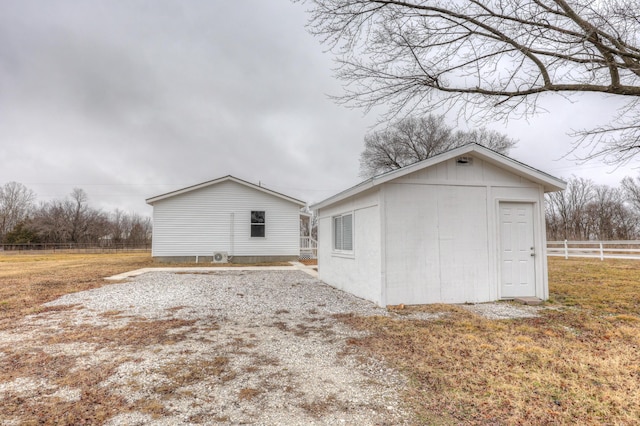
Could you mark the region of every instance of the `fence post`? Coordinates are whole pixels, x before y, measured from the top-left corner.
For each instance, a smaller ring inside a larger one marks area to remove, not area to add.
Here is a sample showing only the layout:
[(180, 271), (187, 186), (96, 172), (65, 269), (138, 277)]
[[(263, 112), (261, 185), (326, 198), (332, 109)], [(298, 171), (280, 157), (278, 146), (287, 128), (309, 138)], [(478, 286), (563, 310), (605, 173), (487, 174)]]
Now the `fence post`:
[(564, 248), (565, 256), (565, 260), (568, 260), (569, 256), (568, 251), (568, 243), (566, 239), (564, 241)]
[(600, 260), (603, 261), (604, 259), (603, 243), (601, 242), (599, 243), (600, 251)]

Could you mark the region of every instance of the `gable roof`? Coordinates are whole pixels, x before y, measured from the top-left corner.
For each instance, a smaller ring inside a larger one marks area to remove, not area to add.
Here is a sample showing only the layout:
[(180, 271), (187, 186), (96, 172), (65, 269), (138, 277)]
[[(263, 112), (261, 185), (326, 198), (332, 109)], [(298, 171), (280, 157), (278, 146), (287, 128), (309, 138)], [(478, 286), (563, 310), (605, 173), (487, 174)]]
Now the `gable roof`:
[(150, 205), (162, 200), (214, 185), (224, 182), (231, 181), (265, 193), (285, 200), (303, 207), (306, 205), (306, 202), (299, 200), (277, 192), (266, 188), (260, 185), (257, 185), (229, 175), (223, 177), (191, 186), (181, 189), (146, 199), (146, 203)]
[(468, 154), (474, 154), (474, 156), (515, 174), (526, 178), (531, 181), (542, 185), (545, 192), (553, 192), (562, 190), (566, 188), (566, 182), (511, 158), (478, 144), (471, 143), (401, 168), (378, 175), (356, 185), (322, 201), (309, 206), (313, 210), (323, 208), (374, 187), (409, 174), (432, 166), (439, 163)]

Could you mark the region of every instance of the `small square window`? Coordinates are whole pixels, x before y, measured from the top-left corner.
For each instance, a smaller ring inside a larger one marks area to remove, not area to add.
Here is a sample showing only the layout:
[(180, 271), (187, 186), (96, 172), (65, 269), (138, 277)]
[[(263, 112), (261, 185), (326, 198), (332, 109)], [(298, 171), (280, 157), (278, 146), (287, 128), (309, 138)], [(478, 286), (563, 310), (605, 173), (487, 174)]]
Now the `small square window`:
[(343, 215), (333, 217), (333, 246), (334, 250), (343, 251), (353, 251), (353, 214), (345, 214)]
[(265, 211), (251, 211), (251, 237), (265, 237)]

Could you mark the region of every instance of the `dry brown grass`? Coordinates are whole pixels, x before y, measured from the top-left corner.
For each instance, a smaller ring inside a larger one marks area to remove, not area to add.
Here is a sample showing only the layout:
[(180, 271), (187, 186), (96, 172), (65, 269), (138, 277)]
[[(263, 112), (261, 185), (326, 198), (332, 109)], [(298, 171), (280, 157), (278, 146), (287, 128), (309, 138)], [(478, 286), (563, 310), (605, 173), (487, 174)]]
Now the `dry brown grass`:
[[(640, 424), (640, 262), (550, 259), (551, 308), (537, 318), (497, 321), (481, 318), (455, 306), (405, 307), (404, 311), (418, 310), (448, 313), (435, 320), (427, 321), (373, 317), (341, 316), (343, 321), (371, 333), (368, 337), (350, 340), (351, 350), (362, 350), (385, 358), (408, 375), (411, 384), (404, 398), (416, 414), (416, 424)], [(6, 393), (2, 401), (2, 415), (20, 418), (24, 424), (50, 424), (52, 419), (65, 424), (100, 423), (118, 413), (136, 410), (162, 417), (165, 410), (162, 399), (129, 403), (100, 385), (121, 364), (132, 359), (113, 359), (99, 365), (78, 367), (73, 356), (44, 352), (38, 345), (86, 343), (108, 348), (167, 345), (180, 341), (191, 323), (178, 320), (149, 321), (134, 319), (122, 328), (71, 328), (52, 334), (43, 341), (19, 348), (5, 348), (0, 364), (0, 382), (9, 382), (20, 377), (41, 379), (59, 388), (81, 389), (80, 401), (62, 400), (41, 390), (38, 398)], [(45, 309), (40, 305), (67, 293), (105, 285), (101, 277), (152, 265), (149, 254), (88, 255), (84, 254), (0, 257), (0, 330), (11, 330), (18, 318), (31, 313), (74, 308), (64, 307)], [(176, 383), (165, 389), (169, 394), (205, 376), (224, 381), (227, 376), (244, 373), (231, 370), (223, 356), (193, 363), (177, 363), (159, 372)], [(314, 328), (293, 326), (282, 323), (283, 328), (293, 333), (320, 332)], [(247, 388), (237, 396), (240, 401), (260, 397), (254, 388)], [(316, 401), (309, 403), (308, 410), (321, 413), (331, 408)], [(102, 316), (118, 318), (121, 312), (111, 311)], [(273, 360), (264, 359), (256, 364), (273, 365)], [(251, 342), (237, 342), (238, 350)]]
[(251, 400), (257, 397), (261, 392), (260, 390), (252, 388), (244, 388), (239, 391), (238, 398), (240, 400)]
[[(137, 411), (159, 416), (165, 412), (161, 402), (153, 400), (143, 400), (129, 404), (124, 398), (113, 393), (101, 384), (113, 374), (119, 365), (133, 360), (128, 356), (117, 356), (97, 364), (85, 364), (79, 361), (83, 355), (63, 353), (51, 354), (42, 349), (42, 345), (49, 347), (54, 344), (88, 343), (104, 349), (110, 349), (115, 354), (122, 352), (123, 347), (142, 348), (154, 345), (171, 345), (183, 339), (185, 334), (171, 332), (192, 325), (194, 321), (172, 319), (153, 321), (136, 320), (123, 327), (115, 328), (88, 326), (77, 328), (62, 329), (37, 342), (26, 342), (13, 348), (3, 348), (4, 355), (0, 362), (0, 383), (8, 383), (18, 379), (44, 381), (48, 387), (31, 392), (28, 397), (20, 393), (5, 393), (0, 400), (3, 417), (19, 417), (21, 424), (100, 424), (119, 413)], [(171, 366), (165, 374), (172, 379), (171, 393), (197, 375), (210, 373), (212, 369), (208, 362), (202, 361), (186, 366), (177, 363)], [(72, 389), (79, 391), (79, 400), (64, 400), (54, 396), (53, 390)]]
[(68, 293), (90, 289), (107, 284), (102, 278), (135, 269), (152, 266), (150, 253), (125, 253), (123, 254), (55, 254), (33, 255), (0, 255), (0, 324), (5, 320), (42, 310), (40, 305)]
[[(155, 401), (146, 401), (144, 405), (127, 403), (123, 398), (98, 385), (112, 375), (118, 366), (130, 360), (125, 357), (115, 358), (97, 365), (79, 366), (77, 357), (66, 354), (51, 354), (42, 350), (42, 345), (85, 343), (113, 349), (116, 353), (124, 346), (144, 348), (150, 345), (170, 345), (182, 339), (183, 334), (171, 332), (192, 325), (192, 321), (176, 320), (147, 321), (133, 318), (126, 326), (115, 328), (85, 326), (81, 328), (66, 327), (53, 331), (40, 341), (24, 342), (20, 345), (2, 347), (4, 355), (0, 360), (0, 383), (8, 383), (18, 379), (41, 381), (49, 386), (38, 390), (28, 397), (19, 393), (5, 393), (0, 403), (2, 417), (18, 417), (21, 424), (99, 424), (118, 413), (136, 410), (156, 415), (162, 414), (163, 407)], [(153, 265), (149, 253), (127, 253), (123, 254), (57, 254), (0, 256), (0, 330), (9, 331), (15, 329), (17, 319), (29, 314), (60, 311), (74, 307), (45, 308), (40, 305), (64, 294), (99, 287), (108, 283), (102, 277)], [(66, 401), (55, 396), (54, 389), (79, 389), (79, 401)], [(104, 312), (103, 317), (119, 317), (120, 311)]]
[(114, 254), (83, 254), (65, 253), (43, 254), (22, 254), (0, 255), (0, 329), (3, 320), (43, 311), (41, 305), (68, 293), (86, 290), (114, 283), (103, 280), (105, 277), (140, 268), (174, 266), (180, 267), (277, 266), (291, 266), (285, 262), (277, 262), (246, 265), (239, 264), (183, 263), (179, 264), (154, 262), (149, 253), (134, 252)]
[(550, 275), (551, 305), (559, 309), (547, 310), (538, 318), (499, 321), (484, 319), (455, 306), (405, 307), (409, 310), (445, 311), (449, 314), (433, 321), (409, 321), (381, 317), (367, 318), (348, 316), (342, 319), (353, 326), (372, 332), (369, 337), (351, 340), (351, 344), (370, 351), (406, 372), (410, 379), (406, 400), (417, 415), (418, 423), (437, 424), (505, 425), (510, 424), (638, 424), (640, 420), (640, 304), (640, 261), (599, 261), (550, 259)]
[[(26, 380), (31, 383), (31, 391), (6, 391), (0, 395), (0, 418), (19, 419), (19, 424), (100, 424), (117, 414), (135, 411), (149, 414), (156, 418), (166, 415), (165, 399), (185, 390), (189, 385), (214, 378), (222, 382), (233, 380), (238, 373), (229, 368), (227, 356), (198, 359), (181, 358), (155, 371), (168, 379), (150, 390), (159, 397), (130, 402), (101, 384), (115, 373), (117, 368), (125, 363), (134, 361), (130, 355), (116, 355), (95, 365), (83, 364), (83, 354), (51, 353), (45, 348), (65, 346), (71, 347), (75, 344), (88, 345), (117, 354), (130, 354), (150, 347), (165, 348), (184, 340), (194, 322), (176, 319), (150, 321), (142, 318), (127, 318), (126, 325), (119, 327), (109, 327), (85, 325), (78, 327), (68, 324), (53, 326), (34, 340), (23, 341), (18, 345), (5, 345), (0, 348), (0, 384), (12, 383), (18, 380)], [(77, 308), (73, 306), (45, 307), (41, 305), (68, 293), (86, 290), (110, 284), (104, 277), (139, 268), (168, 265), (152, 261), (149, 253), (101, 254), (58, 253), (54, 254), (13, 254), (9, 256), (0, 255), (0, 331), (18, 331), (18, 320), (26, 315), (38, 313), (47, 314)], [(79, 393), (77, 400), (65, 400), (54, 393), (61, 389), (68, 389)], [(247, 387), (239, 395), (240, 400), (250, 400), (259, 396), (259, 391)], [(107, 311), (99, 315), (103, 318), (121, 319), (126, 317), (122, 311)], [(232, 346), (238, 349), (252, 347), (256, 344), (238, 339)], [(213, 265), (208, 262), (190, 265), (180, 264), (174, 266), (246, 266), (242, 265)], [(278, 360), (264, 359), (255, 361), (267, 365), (276, 365)], [(200, 330), (215, 330), (219, 327), (213, 322), (207, 327), (199, 326)], [(290, 264), (279, 262), (260, 266), (281, 266)], [(216, 421), (229, 421), (222, 418), (215, 418)], [(185, 307), (175, 307), (174, 312)]]

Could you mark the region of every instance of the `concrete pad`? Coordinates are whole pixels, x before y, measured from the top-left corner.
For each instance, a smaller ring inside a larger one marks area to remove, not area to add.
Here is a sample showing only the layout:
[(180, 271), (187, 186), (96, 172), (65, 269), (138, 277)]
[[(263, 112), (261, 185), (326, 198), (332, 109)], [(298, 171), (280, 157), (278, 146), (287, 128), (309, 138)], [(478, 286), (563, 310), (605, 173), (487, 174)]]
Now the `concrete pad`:
[(106, 280), (113, 281), (123, 280), (141, 275), (150, 272), (192, 273), (201, 272), (232, 271), (266, 271), (271, 270), (275, 271), (300, 270), (316, 278), (318, 277), (318, 273), (314, 269), (299, 262), (288, 262), (293, 266), (249, 266), (227, 267), (157, 267), (143, 268), (103, 278)]
[(520, 297), (514, 299), (514, 302), (520, 303), (525, 305), (534, 306), (538, 306), (543, 304), (542, 300), (536, 297)]
[(315, 278), (318, 278), (318, 274), (317, 267), (316, 265), (312, 266), (309, 266), (304, 264), (300, 262), (288, 262), (290, 263), (295, 267), (300, 270)]

